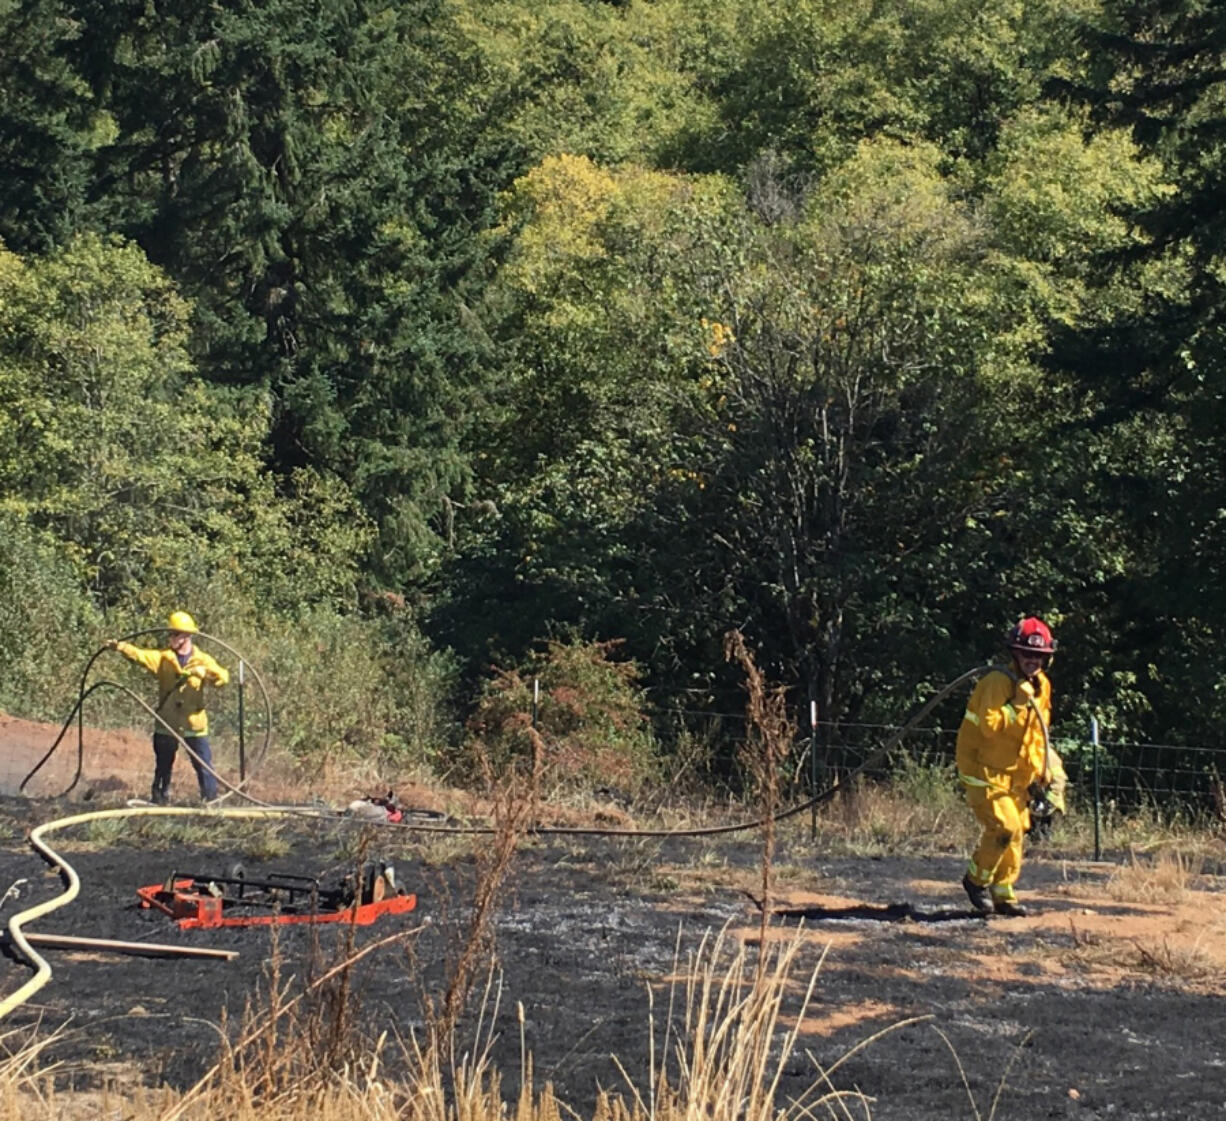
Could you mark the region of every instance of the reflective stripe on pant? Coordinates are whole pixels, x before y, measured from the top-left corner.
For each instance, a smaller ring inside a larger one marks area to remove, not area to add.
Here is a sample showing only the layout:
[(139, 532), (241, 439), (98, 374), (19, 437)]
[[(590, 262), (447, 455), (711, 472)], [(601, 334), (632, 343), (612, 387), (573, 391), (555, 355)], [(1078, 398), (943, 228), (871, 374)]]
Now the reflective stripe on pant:
[[(178, 748), (178, 742), (173, 736), (163, 733), (155, 733), (153, 739), (155, 758), (155, 773), (153, 785), (154, 800), (159, 801), (159, 793), (163, 798), (169, 791), (174, 762)], [(191, 759), (197, 777), (201, 798), (210, 800), (217, 796), (217, 781), (195, 759)], [(184, 738), (187, 744), (205, 764), (212, 765), (211, 747), (207, 736)]]
[(1018, 878), (1021, 868), (1023, 839), (1028, 823), (1027, 795), (1016, 796), (1009, 792), (992, 787), (967, 785), (965, 789), (967, 801), (976, 818), (984, 827), (978, 844), (971, 858), (969, 872), (973, 880), (992, 889), (992, 894), (998, 898), (1013, 898), (1012, 886)]

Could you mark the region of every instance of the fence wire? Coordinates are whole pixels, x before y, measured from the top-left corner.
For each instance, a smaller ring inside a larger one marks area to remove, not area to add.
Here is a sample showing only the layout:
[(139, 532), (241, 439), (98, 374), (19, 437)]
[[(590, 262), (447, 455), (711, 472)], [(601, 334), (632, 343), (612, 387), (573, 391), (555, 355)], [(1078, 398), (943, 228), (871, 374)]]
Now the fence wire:
[[(1102, 739), (1094, 751), (1090, 729), (1077, 730), (1064, 725), (1052, 725), (1052, 744), (1064, 760), (1074, 804), (1090, 805), (1097, 794), (1103, 805), (1122, 810), (1148, 808), (1170, 816), (1211, 817), (1226, 821), (1226, 747), (1213, 745), (1142, 743)], [(806, 794), (862, 767), (902, 725), (819, 721), (812, 730), (804, 713), (799, 715), (787, 773), (792, 794)], [(957, 728), (934, 727), (914, 729), (900, 748), (864, 769), (862, 776), (870, 781), (895, 777), (904, 766), (947, 767), (951, 784), (956, 781), (955, 758)], [(748, 742), (746, 714), (672, 710), (669, 715), (700, 719), (704, 735), (738, 751)]]

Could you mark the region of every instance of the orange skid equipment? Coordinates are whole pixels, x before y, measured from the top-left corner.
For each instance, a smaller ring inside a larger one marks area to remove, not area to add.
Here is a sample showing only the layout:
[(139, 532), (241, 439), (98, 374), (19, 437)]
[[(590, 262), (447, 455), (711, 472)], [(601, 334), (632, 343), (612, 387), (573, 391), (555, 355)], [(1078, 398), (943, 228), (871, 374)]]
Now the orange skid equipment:
[(314, 877), (275, 873), (265, 878), (248, 878), (240, 867), (227, 876), (174, 872), (162, 883), (136, 889), (142, 908), (159, 910), (175, 920), (180, 929), (264, 926), (279, 924), (343, 922), (367, 926), (384, 915), (401, 914), (414, 910), (417, 898), (397, 886), (392, 865), (379, 862), (367, 862), (356, 877), (347, 877), (336, 887), (325, 887)]

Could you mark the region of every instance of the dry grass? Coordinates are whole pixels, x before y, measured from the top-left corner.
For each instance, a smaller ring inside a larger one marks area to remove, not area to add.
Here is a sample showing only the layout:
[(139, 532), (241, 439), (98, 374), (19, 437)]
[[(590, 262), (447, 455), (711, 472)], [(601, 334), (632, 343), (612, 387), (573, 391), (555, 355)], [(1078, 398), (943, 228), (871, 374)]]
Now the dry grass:
[[(822, 961), (798, 978), (798, 954), (808, 941), (799, 933), (760, 949), (755, 965), (749, 965), (744, 942), (728, 939), (726, 931), (705, 938), (682, 973), (684, 990), (675, 983), (669, 994), (666, 1034), (657, 1056), (654, 1033), (648, 1098), (632, 1089), (630, 1100), (605, 1098), (594, 1121), (791, 1121), (802, 1118), (848, 1116), (849, 1102), (868, 1117), (870, 1100), (858, 1092), (837, 1090), (832, 1075), (850, 1053), (829, 1068), (823, 1068), (811, 1054), (798, 1052), (800, 1030), (811, 1005)], [(811, 1074), (807, 1088), (782, 1103), (781, 1085), (785, 1074), (803, 1059)], [(682, 1005), (681, 1030), (673, 1035), (674, 1008)], [(801, 996), (788, 1007), (788, 997), (799, 988)]]
[[(867, 855), (898, 850), (921, 851), (960, 849), (972, 845), (977, 829), (973, 818), (952, 782), (943, 785), (939, 773), (930, 782), (920, 785), (911, 774), (907, 780), (887, 783), (857, 781), (839, 791), (821, 807), (818, 816), (816, 845), (824, 851), (842, 852), (851, 855)], [(799, 819), (793, 819), (795, 830), (801, 826)]]
[(1112, 873), (1105, 886), (1105, 893), (1115, 901), (1171, 905), (1185, 902), (1194, 890), (1203, 865), (1200, 856), (1185, 854), (1175, 849), (1163, 848), (1151, 856), (1132, 851), (1128, 862), (1117, 867)]
[(1138, 940), (1135, 945), (1139, 965), (1143, 970), (1167, 981), (1187, 982), (1218, 975), (1220, 964), (1198, 939), (1191, 944), (1181, 944), (1164, 937), (1157, 940)]
[[(414, 1040), (403, 1044), (380, 1037), (352, 1062), (326, 1073), (318, 1062), (298, 1081), (284, 1081), (262, 1062), (271, 1023), (263, 1014), (239, 1041), (246, 1052), (224, 1044), (218, 1065), (198, 1085), (181, 1094), (167, 1088), (147, 1089), (111, 1085), (86, 1093), (56, 1091), (56, 1064), (43, 1062), (47, 1048), (63, 1037), (60, 1031), (14, 1041), (15, 1032), (0, 1038), (0, 1046), (15, 1046), (7, 1060), (0, 1060), (0, 1121), (217, 1121), (418, 1121), (508, 1121), (559, 1121), (560, 1110), (548, 1086), (535, 1096), (530, 1085), (510, 1112), (503, 1104), (499, 1077), (489, 1064), (487, 1047), (454, 1069), (439, 1064), (439, 1050), (419, 1047)], [(294, 1062), (310, 1061), (305, 1038), (296, 1036), (287, 1023), (277, 1035), (278, 1048), (294, 1055)], [(385, 1061), (392, 1049), (409, 1073), (393, 1080), (385, 1076)], [(278, 1070), (285, 1067), (287, 1059), (274, 1057)], [(290, 1014), (282, 1007), (276, 1021), (283, 1021)]]
[[(577, 1116), (556, 1100), (551, 1085), (535, 1088), (531, 1058), (521, 1046), (520, 1093), (515, 1102), (503, 1102), (500, 1076), (488, 1060), (501, 993), (491, 976), (487, 981), (475, 1041), (470, 1050), (441, 1046), (429, 1031), (424, 1040), (362, 1040), (356, 1034), (332, 1038), (338, 1019), (328, 994), (347, 997), (343, 982), (357, 958), (392, 939), (342, 959), (292, 996), (274, 950), (263, 1008), (249, 1011), (234, 1040), (223, 1030), (217, 1063), (186, 1092), (112, 1085), (86, 1095), (55, 1092), (56, 1063), (47, 1060), (47, 1050), (63, 1038), (60, 1032), (11, 1033), (0, 1038), (10, 1057), (0, 1061), (0, 1121), (66, 1121), (80, 1117), (143, 1121), (392, 1121), (559, 1121)], [(797, 1046), (815, 992), (821, 961), (804, 973), (797, 960), (807, 941), (798, 933), (749, 957), (744, 943), (722, 932), (708, 935), (687, 961), (678, 963), (659, 1040), (652, 1008), (650, 1069), (638, 1084), (626, 1072), (626, 1094), (605, 1093), (596, 1106), (593, 1121), (796, 1121), (871, 1115), (870, 1100), (856, 1091), (837, 1089), (834, 1079), (840, 1065), (884, 1034), (877, 1033), (827, 1068)], [(781, 1104), (781, 1080), (800, 1065), (811, 1071), (807, 1087)], [(387, 1076), (389, 1057), (403, 1074)]]
[[(530, 1056), (523, 1055), (518, 1100), (503, 1104), (500, 1075), (489, 1064), (488, 1040), (461, 1057), (454, 1041), (460, 1015), (474, 1004), (496, 1007), (497, 991), (491, 980), (493, 907), (516, 853), (539, 813), (540, 752), (530, 774), (500, 776), (490, 784), (495, 833), (476, 844), (481, 860), (465, 938), (459, 941), (445, 992), (430, 1009), (423, 1039), (365, 1038), (353, 1023), (348, 978), (361, 952), (343, 943), (334, 964), (317, 964), (295, 990), (274, 953), (262, 1006), (222, 1033), (217, 1063), (197, 1086), (182, 1093), (111, 1083), (85, 1096), (56, 1091), (58, 1068), (49, 1056), (63, 1036), (54, 1032), (0, 1035), (0, 1121), (115, 1117), (124, 1121), (192, 1121), (224, 1117), (242, 1121), (506, 1121), (555, 1121), (575, 1115), (557, 1102), (550, 1087), (534, 1088)], [(827, 1068), (797, 1050), (798, 1032), (816, 984), (819, 966), (797, 980), (802, 939), (779, 939), (764, 921), (762, 936), (748, 963), (744, 945), (712, 934), (680, 972), (687, 978), (669, 993), (666, 1037), (652, 1041), (651, 1069), (637, 1082), (649, 1089), (601, 1099), (593, 1121), (808, 1121), (812, 1118), (872, 1117), (872, 1102), (836, 1084), (845, 1057)], [(974, 821), (941, 769), (916, 766), (886, 784), (855, 784), (821, 809), (817, 844), (827, 851), (874, 852), (894, 848), (963, 847), (973, 839)], [(1166, 905), (1187, 902), (1197, 885), (1204, 857), (1222, 838), (1200, 836), (1195, 846), (1172, 834), (1150, 853), (1137, 848), (1106, 885), (1114, 899)], [(1135, 943), (1134, 966), (1168, 979), (1198, 979), (1214, 967), (1201, 945), (1164, 939)], [(657, 840), (621, 841), (628, 872), (647, 876), (658, 852)], [(774, 820), (779, 779), (767, 769), (772, 752), (767, 741), (759, 775), (766, 818)], [(783, 1073), (808, 1064), (810, 1087), (786, 1103), (778, 1100)], [(763, 891), (768, 895), (774, 875), (806, 875), (802, 867), (773, 869), (773, 838), (763, 845)], [(1119, 953), (1073, 928), (1076, 955)], [(473, 837), (437, 837), (430, 842), (455, 853), (472, 851)], [(279, 830), (251, 834), (251, 845), (279, 845)], [(722, 867), (721, 845), (713, 841), (699, 861)], [(793, 818), (785, 827), (808, 831), (808, 822)]]
[(258, 1114), (295, 1116), (300, 1102), (317, 1103), (341, 1091), (350, 1098), (378, 1098), (382, 1085), (377, 1076), (385, 1039), (371, 1041), (364, 1035), (355, 1012), (351, 983), (353, 968), (363, 957), (395, 943), (403, 944), (422, 928), (401, 931), (356, 949), (353, 925), (341, 931), (335, 961), (326, 964), (317, 951), (308, 966), (308, 977), (295, 993), (295, 978), (286, 976), (275, 925), (270, 928), (272, 942), (265, 974), (265, 999), (260, 1008), (249, 1005), (234, 1039), (223, 1022), (219, 1028), (219, 1058), (197, 1082), (158, 1115), (159, 1121), (173, 1121), (198, 1115), (200, 1103), (212, 1103), (211, 1116), (247, 1117)]
[(46, 1053), (66, 1034), (62, 1028), (45, 1033), (23, 1029), (6, 1031), (0, 1038), (0, 1120), (13, 1121), (54, 1116), (49, 1110), (54, 1100), (54, 1075), (58, 1064), (47, 1060)]
[(142, 848), (172, 844), (199, 849), (224, 848), (228, 851), (239, 850), (248, 859), (276, 859), (291, 852), (292, 840), (285, 835), (288, 827), (285, 822), (233, 822), (220, 834), (214, 822), (202, 816), (177, 818), (121, 817), (89, 822), (77, 835), (62, 838), (59, 845), (63, 852), (88, 852), (119, 847)]
[(497, 904), (517, 850), (538, 817), (546, 747), (534, 726), (526, 730), (532, 747), (532, 757), (526, 775), (512, 769), (496, 775), (484, 753), (478, 755), (484, 771), (493, 818), (493, 834), (478, 851), (474, 895), (464, 937), (454, 958), (448, 963), (448, 978), (441, 1000), (425, 1000), (425, 1009), (429, 1039), (424, 1055), (436, 1064), (444, 1051), (454, 1065), (454, 1045), (459, 1021), (470, 999), (477, 977), (488, 970), (494, 954), (493, 931)]

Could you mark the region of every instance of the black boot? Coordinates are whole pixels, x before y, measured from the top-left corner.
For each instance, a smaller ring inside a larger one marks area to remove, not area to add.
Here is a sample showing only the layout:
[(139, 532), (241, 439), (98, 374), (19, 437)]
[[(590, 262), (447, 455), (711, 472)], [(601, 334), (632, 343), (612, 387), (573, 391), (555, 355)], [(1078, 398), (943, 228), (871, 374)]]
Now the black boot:
[(977, 884), (970, 878), (969, 873), (963, 877), (962, 884), (972, 905), (977, 912), (983, 915), (991, 913), (993, 906), (988, 888), (982, 885)]
[(168, 793), (168, 783), (162, 780), (155, 778), (152, 788), (151, 795), (151, 800), (154, 805), (167, 805), (169, 800)]
[(1028, 910), (1014, 899), (999, 898), (993, 900), (993, 909), (996, 914), (1008, 917), (1025, 917)]

